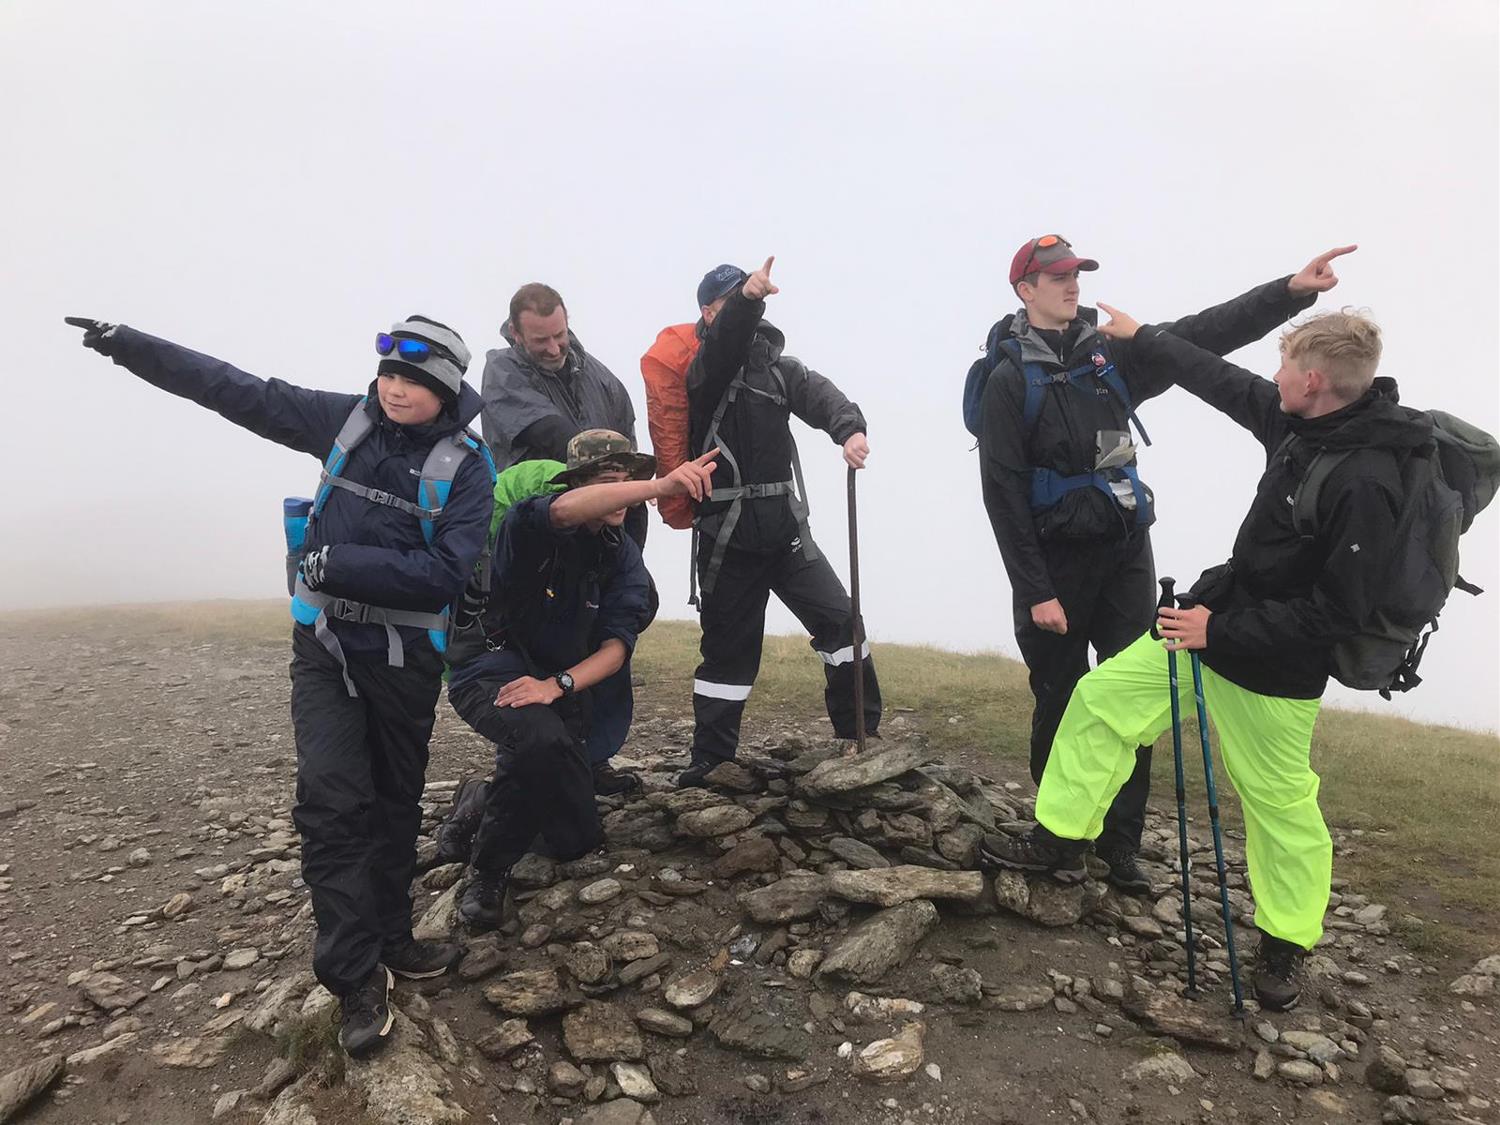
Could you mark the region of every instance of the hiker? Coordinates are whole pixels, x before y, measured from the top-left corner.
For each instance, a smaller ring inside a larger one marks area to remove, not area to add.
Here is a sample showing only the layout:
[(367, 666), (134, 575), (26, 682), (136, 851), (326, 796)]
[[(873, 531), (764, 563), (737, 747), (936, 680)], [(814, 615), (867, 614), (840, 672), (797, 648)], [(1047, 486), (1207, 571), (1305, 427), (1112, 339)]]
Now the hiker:
[(770, 281), (772, 258), (750, 275), (730, 264), (708, 271), (697, 289), (702, 344), (687, 373), (691, 450), (720, 449), (713, 496), (697, 503), (694, 570), (701, 593), (701, 658), (693, 685), (695, 727), (689, 766), (677, 780), (681, 787), (701, 786), (710, 770), (735, 756), (743, 711), (760, 665), (767, 600), (773, 591), (811, 634), (811, 645), (825, 665), (825, 704), (837, 738), (856, 740), (860, 721), (869, 735), (877, 734), (882, 701), (867, 642), (862, 646), (864, 716), (854, 714), (853, 627), (850, 599), (830, 564), (811, 538), (800, 466), (789, 425), (791, 414), (833, 437), (849, 467), (863, 470), (869, 453), (864, 416), (832, 382), (783, 352), (784, 334), (762, 319), (766, 298), (780, 290)]
[[(635, 412), (625, 386), (604, 364), (587, 352), (570, 328), (567, 309), (559, 292), (543, 283), (528, 283), (513, 295), (501, 333), (509, 347), (488, 351), (483, 374), (483, 433), (500, 471), (527, 460), (565, 460), (568, 442), (585, 429), (603, 428), (626, 435), (635, 450)], [(635, 775), (616, 770), (610, 762), (621, 748), (633, 716), (633, 694), (629, 663), (595, 692), (595, 706), (614, 718), (594, 728), (588, 750), (597, 792), (619, 793), (640, 787)], [(649, 517), (644, 504), (629, 511), (624, 530), (644, 549)]]
[(436, 321), (412, 315), (376, 337), (377, 375), (364, 395), (319, 391), (253, 376), (213, 358), (127, 327), (69, 318), (84, 329), (83, 343), (151, 384), (204, 406), (256, 434), (327, 461), (316, 500), (298, 502), (289, 560), (293, 616), (291, 713), (297, 748), (295, 823), (302, 841), (302, 874), (310, 891), (317, 932), (313, 958), (315, 976), (341, 1003), (340, 1041), (350, 1055), (364, 1055), (380, 1047), (393, 1025), (388, 999), (393, 973), (416, 980), (442, 975), (461, 953), (453, 943), (413, 940), (410, 890), (428, 750), (439, 692), (449, 611), (482, 553), (491, 507), (492, 470), (481, 442), (464, 427), (480, 410), (480, 397), (462, 379), (471, 355), (457, 332)]
[[(1093, 647), (1099, 663), (1116, 654), (1150, 625), (1156, 599), (1149, 528), (1154, 520), (1154, 497), (1138, 473), (1131, 425), (1148, 444), (1133, 408), (1165, 390), (1170, 382), (1135, 355), (1129, 342), (1104, 339), (1095, 329), (1096, 311), (1079, 305), (1079, 273), (1099, 268), (1058, 234), (1024, 242), (1012, 259), (1008, 280), (1024, 307), (991, 327), (986, 355), (972, 366), (965, 390), (966, 422), (978, 438), (983, 499), (1012, 590), (1014, 628), (1034, 698), (1030, 742), (1032, 780), (1040, 782), (1059, 721)], [(1237, 298), (1166, 326), (1168, 331), (1220, 355), (1246, 345), (1285, 322), (1336, 280), (1328, 263), (1351, 247), (1328, 252), (1294, 275), (1260, 286)], [(1126, 893), (1146, 894), (1151, 884), (1137, 863), (1150, 775), (1150, 747), (1140, 746), (1134, 769), (1107, 817), (1095, 851), (1109, 866), (1109, 882)]]
[(654, 480), (655, 458), (634, 451), (628, 436), (604, 430), (589, 430), (569, 441), (566, 469), (551, 479), (567, 488), (518, 500), (502, 521), (493, 562), (495, 594), (482, 619), (487, 641), (480, 653), (453, 668), (448, 697), (460, 717), (496, 746), (496, 766), (471, 854), (470, 880), (459, 903), (459, 917), (473, 929), (490, 930), (500, 923), (509, 872), (542, 832), (556, 859), (575, 860), (604, 842), (585, 746), (596, 686), (621, 669), (652, 614), (648, 577), (638, 546), (621, 531), (628, 507), (665, 495), (708, 495), (713, 453)]
[[(1286, 1011), (1300, 997), (1297, 966), (1319, 939), (1330, 892), (1332, 844), (1317, 804), (1318, 778), (1309, 766), (1311, 736), (1329, 675), (1331, 646), (1357, 633), (1380, 600), (1381, 561), (1393, 548), (1403, 492), (1402, 461), (1434, 440), (1431, 423), (1398, 406), (1394, 380), (1374, 377), (1382, 349), (1378, 326), (1358, 312), (1325, 313), (1285, 332), (1281, 342), (1282, 363), (1272, 383), (1198, 348), (1167, 327), (1141, 327), (1124, 313), (1101, 305), (1113, 318), (1099, 329), (1110, 340), (1131, 342), (1135, 360), (1201, 398), (1250, 431), (1266, 450), (1269, 461), (1227, 563), (1205, 571), (1190, 593), (1191, 608), (1161, 608), (1157, 624), (1167, 650), (1201, 652), (1203, 691), (1219, 738), (1223, 762), (1242, 800), (1249, 876), (1261, 938), (1254, 990), (1263, 1008)], [(1170, 725), (1168, 674), (1162, 645), (1144, 631), (1131, 645), (1081, 678), (1060, 724), (1036, 802), (1036, 825), (1027, 838), (986, 837), (981, 850), (988, 862), (1077, 880), (1088, 841), (1098, 837), (1111, 802), (1130, 773), (1136, 744), (1149, 744)], [(1324, 450), (1350, 452), (1332, 471), (1317, 502), (1317, 534), (1300, 536), (1289, 502), (1314, 457)]]

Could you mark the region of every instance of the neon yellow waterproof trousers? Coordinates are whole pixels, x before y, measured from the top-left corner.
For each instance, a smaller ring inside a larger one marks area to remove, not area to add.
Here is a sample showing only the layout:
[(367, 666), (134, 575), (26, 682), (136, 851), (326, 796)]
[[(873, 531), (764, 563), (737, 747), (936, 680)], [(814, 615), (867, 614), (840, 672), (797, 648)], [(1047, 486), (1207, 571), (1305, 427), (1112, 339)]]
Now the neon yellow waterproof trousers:
[[(1202, 667), (1205, 700), (1226, 771), (1241, 799), (1246, 831), (1249, 878), (1256, 905), (1256, 925), (1266, 933), (1309, 949), (1319, 940), (1330, 891), (1332, 843), (1317, 803), (1319, 779), (1310, 766), (1311, 735), (1321, 701), (1258, 695), (1232, 683)], [(1060, 838), (1093, 840), (1099, 836), (1107, 810), (1135, 766), (1137, 745), (1150, 745), (1172, 725), (1167, 652), (1149, 633), (1083, 676), (1074, 691), (1055, 738), (1036, 801), (1037, 821)], [(1177, 653), (1182, 716), (1196, 714), (1189, 653)], [(1189, 769), (1202, 755), (1183, 747)]]

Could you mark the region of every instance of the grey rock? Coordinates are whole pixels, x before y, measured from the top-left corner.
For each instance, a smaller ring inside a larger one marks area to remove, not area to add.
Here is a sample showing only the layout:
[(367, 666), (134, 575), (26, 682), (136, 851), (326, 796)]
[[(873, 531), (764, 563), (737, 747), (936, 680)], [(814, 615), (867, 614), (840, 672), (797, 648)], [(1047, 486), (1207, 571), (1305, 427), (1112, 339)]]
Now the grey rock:
[(653, 1081), (661, 1092), (672, 1097), (692, 1096), (697, 1093), (697, 1086), (690, 1067), (683, 1057), (674, 1052), (670, 1053), (665, 1052), (652, 1055), (647, 1059)]
[(1424, 1069), (1413, 1068), (1408, 1070), (1405, 1076), (1407, 1092), (1414, 1097), (1426, 1100), (1440, 1100), (1446, 1092), (1436, 1080), (1432, 1072)]
[(1320, 1063), (1336, 1061), (1343, 1057), (1343, 1051), (1331, 1038), (1318, 1032), (1289, 1030), (1280, 1034), (1280, 1041), (1301, 1052), (1314, 1061)]
[(573, 978), (583, 984), (598, 984), (608, 977), (613, 967), (611, 958), (602, 948), (590, 942), (579, 942), (568, 948), (563, 956), (564, 965)]
[(545, 889), (557, 882), (559, 875), (557, 862), (553, 859), (528, 853), (510, 869), (510, 881), (513, 886), (525, 890)]
[(1017, 984), (1004, 987), (995, 992), (986, 995), (983, 1002), (985, 1007), (1003, 1011), (1011, 1011), (1020, 1012), (1037, 1010), (1052, 1003), (1055, 995), (1054, 989), (1049, 985), (1037, 985)]
[(426, 872), (420, 880), (422, 886), (426, 889), (436, 891), (445, 890), (457, 883), (462, 876), (466, 865), (462, 863), (450, 863), (433, 868)]
[(107, 1012), (129, 1009), (144, 1000), (148, 994), (137, 986), (128, 983), (115, 974), (107, 972), (93, 972), (83, 979), (79, 986), (83, 996), (97, 1007)]
[(480, 1037), (475, 1044), (476, 1048), (488, 1058), (496, 1060), (505, 1058), (518, 1049), (534, 1041), (534, 1036), (525, 1021), (520, 1019), (510, 1019), (503, 1022)]
[(670, 965), (672, 958), (671, 954), (663, 952), (651, 957), (630, 962), (619, 970), (617, 977), (622, 985), (633, 985), (659, 973)]
[(12, 1070), (0, 1078), (0, 1123), (8, 1122), (28, 1104), (60, 1078), (66, 1069), (65, 1058), (60, 1055), (52, 1055)]
[(1278, 1075), (1293, 1084), (1311, 1086), (1320, 1085), (1324, 1080), (1323, 1070), (1316, 1064), (1304, 1059), (1288, 1059), (1277, 1063), (1276, 1070)]
[(654, 1103), (660, 1099), (660, 1094), (645, 1066), (634, 1062), (615, 1062), (610, 1065), (610, 1072), (624, 1097), (643, 1103)]
[(367, 1115), (384, 1125), (455, 1125), (469, 1116), (464, 1109), (447, 1098), (452, 1088), (445, 1071), (425, 1049), (426, 1038), (420, 1028), (397, 1009), (392, 1008), (396, 1025), (387, 1045), (374, 1056), (364, 1059), (347, 1058), (345, 1065), (345, 1083), (363, 1098)]
[(1398, 1095), (1387, 1098), (1383, 1106), (1381, 1120), (1384, 1125), (1421, 1125), (1429, 1120), (1428, 1108), (1411, 1096)]
[(1255, 1079), (1264, 1081), (1269, 1079), (1275, 1073), (1276, 1061), (1268, 1049), (1261, 1048), (1256, 1053), (1252, 1074)]
[(703, 967), (678, 977), (668, 982), (663, 991), (663, 996), (669, 1005), (680, 1010), (693, 1009), (707, 1002), (717, 993), (721, 979), (711, 968)]
[(1392, 1047), (1383, 1044), (1378, 1046), (1375, 1055), (1367, 1065), (1365, 1071), (1365, 1081), (1372, 1089), (1389, 1094), (1405, 1094), (1407, 1063)]
[(938, 912), (931, 902), (920, 899), (881, 911), (853, 927), (826, 954), (818, 970), (818, 977), (868, 984), (878, 981), (888, 972), (905, 961), (924, 937), (938, 925)]
[(600, 947), (617, 962), (632, 962), (654, 957), (659, 953), (659, 943), (656, 936), (646, 931), (636, 930), (622, 930), (609, 935), (600, 941)]
[(318, 1125), (307, 1090), (311, 1083), (305, 1079), (285, 1088), (271, 1103), (266, 1113), (261, 1120), (260, 1125)]
[(159, 1064), (172, 1068), (183, 1069), (205, 1069), (218, 1065), (228, 1047), (227, 1041), (221, 1037), (184, 1037), (154, 1044), (150, 1052)]
[(645, 1056), (644, 1044), (637, 1026), (627, 1012), (615, 1005), (602, 1001), (588, 1000), (565, 1016), (562, 1023), (563, 1041), (569, 1052), (579, 1062), (609, 1062), (619, 1060), (640, 1060)]
[(762, 783), (747, 769), (735, 762), (727, 761), (721, 763), (706, 775), (704, 780), (712, 787), (743, 793), (756, 792), (763, 788)]
[(587, 1076), (573, 1064), (564, 1060), (556, 1061), (548, 1070), (548, 1087), (562, 1097), (573, 1098), (582, 1094), (587, 1083)]
[(978, 845), (984, 834), (985, 829), (976, 824), (964, 823), (935, 837), (934, 845), (939, 854), (962, 867), (969, 867), (973, 865)]
[(854, 868), (861, 870), (870, 870), (891, 867), (890, 863), (877, 849), (855, 838), (842, 836), (832, 838), (824, 846), (836, 856)]
[(929, 973), (928, 987), (925, 995), (934, 1002), (950, 1004), (978, 1004), (982, 998), (982, 977), (976, 969), (940, 963), (933, 966)]
[(799, 788), (812, 795), (824, 795), (842, 793), (872, 785), (898, 777), (930, 760), (931, 756), (925, 749), (913, 743), (897, 743), (876, 753), (847, 757), (830, 758), (815, 767), (800, 780)]
[(693, 1034), (694, 1026), (691, 1020), (662, 1009), (649, 1007), (636, 1012), (636, 1022), (645, 1030), (663, 1036), (678, 1038), (687, 1038)]
[(413, 937), (418, 940), (447, 940), (457, 927), (458, 923), (457, 907), (459, 894), (463, 884), (460, 881), (443, 892), (423, 914), (413, 929)]
[(1145, 993), (1137, 992), (1127, 995), (1123, 1006), (1126, 1013), (1152, 1031), (1184, 1042), (1197, 1044), (1227, 1051), (1236, 1051), (1242, 1046), (1242, 1036), (1238, 1027), (1229, 1026), (1215, 1007), (1192, 1004), (1164, 988)]
[(222, 967), (224, 971), (238, 971), (249, 968), (255, 964), (260, 958), (260, 952), (254, 948), (236, 948), (225, 955)]
[(247, 1097), (248, 1092), (242, 1089), (227, 1091), (217, 1099), (212, 1110), (211, 1118), (215, 1120), (234, 1112), (240, 1107), (240, 1103)]
[(611, 878), (604, 878), (585, 886), (578, 891), (578, 900), (586, 905), (598, 905), (609, 901), (619, 896), (623, 889), (622, 885), (618, 880)]
[(923, 1041), (926, 1028), (922, 1021), (913, 1021), (904, 1025), (900, 1033), (893, 1037), (872, 1042), (854, 1055), (852, 1073), (863, 1080), (882, 1084), (898, 1082), (909, 1077), (922, 1067), (925, 1060)]
[(775, 871), (779, 865), (780, 853), (774, 842), (769, 837), (757, 837), (742, 842), (718, 859), (713, 866), (714, 876), (722, 880), (736, 878), (747, 873), (762, 873)]
[(482, 979), (504, 966), (507, 960), (506, 954), (497, 941), (485, 941), (471, 945), (465, 952), (458, 969), (458, 975), (462, 980), (472, 982)]
[(944, 872), (913, 865), (902, 865), (875, 870), (839, 871), (829, 875), (829, 889), (834, 894), (851, 901), (889, 907), (918, 899), (954, 899), (973, 902), (984, 893), (984, 878), (978, 871)]
[(779, 991), (768, 990), (764, 992), (746, 990), (721, 1007), (709, 1024), (709, 1032), (722, 1047), (764, 1057), (802, 1061), (813, 1048), (810, 1037), (804, 1029), (805, 1014), (796, 998)]
[(789, 876), (767, 886), (755, 889), (739, 896), (738, 902), (754, 921), (764, 924), (781, 924), (809, 917), (817, 913), (820, 905), (829, 893), (828, 876), (802, 874)]
[(518, 1016), (535, 1016), (559, 1012), (571, 1006), (574, 999), (565, 991), (556, 969), (537, 969), (510, 973), (484, 989), (485, 999), (508, 1014)]
[(737, 804), (724, 804), (704, 809), (685, 813), (677, 817), (676, 828), (679, 833), (696, 838), (710, 838), (726, 835), (743, 830), (754, 822), (755, 816), (751, 811)]
[(309, 970), (300, 970), (289, 976), (278, 980), (262, 993), (255, 1007), (243, 1020), (243, 1026), (251, 1031), (274, 1037), (289, 1029), (299, 1018), (302, 1003), (317, 981)]
[(260, 1081), (251, 1092), (251, 1096), (266, 1101), (273, 1099), (280, 1090), (298, 1077), (297, 1066), (285, 1057), (277, 1056), (270, 1061)]
[(1056, 927), (1075, 924), (1092, 913), (1105, 897), (1105, 888), (1094, 879), (1070, 886), (1059, 883), (1047, 876), (1029, 877), (1020, 872), (1007, 870), (999, 873), (995, 880), (996, 897), (1002, 907), (1045, 926)]
[(575, 1125), (656, 1125), (656, 1119), (647, 1107), (629, 1098), (619, 1098), (590, 1109), (576, 1119)]
[(1199, 1076), (1187, 1059), (1175, 1051), (1160, 1051), (1126, 1068), (1122, 1075), (1127, 1081), (1168, 1083), (1181, 1086), (1193, 1081)]

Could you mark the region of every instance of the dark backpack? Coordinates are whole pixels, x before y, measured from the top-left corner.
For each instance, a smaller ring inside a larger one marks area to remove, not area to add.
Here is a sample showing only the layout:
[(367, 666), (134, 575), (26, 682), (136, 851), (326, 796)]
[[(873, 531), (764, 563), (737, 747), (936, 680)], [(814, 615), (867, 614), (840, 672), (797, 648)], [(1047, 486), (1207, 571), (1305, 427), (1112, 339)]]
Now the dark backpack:
[[(1407, 454), (1401, 466), (1402, 500), (1396, 531), (1377, 584), (1382, 593), (1379, 605), (1357, 635), (1335, 644), (1330, 654), (1330, 673), (1342, 684), (1359, 690), (1379, 690), (1384, 699), (1416, 687), (1422, 680), (1416, 671), (1450, 592), (1456, 587), (1476, 596), (1482, 591), (1458, 575), (1459, 538), (1494, 495), (1500, 480), (1500, 445), (1494, 437), (1463, 420), (1439, 411), (1410, 412), (1433, 423), (1433, 443)], [(1316, 536), (1319, 496), (1330, 474), (1353, 450), (1316, 453), (1293, 496), (1293, 521), (1298, 534), (1307, 539)]]

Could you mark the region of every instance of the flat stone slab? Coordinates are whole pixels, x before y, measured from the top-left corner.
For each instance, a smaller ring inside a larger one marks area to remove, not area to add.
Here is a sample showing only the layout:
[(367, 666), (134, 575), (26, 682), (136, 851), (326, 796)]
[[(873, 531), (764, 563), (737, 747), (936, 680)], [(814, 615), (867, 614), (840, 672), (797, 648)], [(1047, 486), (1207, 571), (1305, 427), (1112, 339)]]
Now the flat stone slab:
[(763, 924), (781, 924), (810, 917), (817, 912), (820, 904), (830, 894), (828, 876), (807, 873), (788, 876), (771, 884), (740, 895), (738, 902), (754, 921)]
[(857, 839), (850, 837), (835, 837), (826, 844), (827, 849), (839, 858), (856, 869), (865, 870), (887, 868), (892, 865), (877, 849)]
[(681, 814), (676, 821), (676, 830), (685, 835), (696, 838), (712, 838), (740, 831), (754, 822), (755, 814), (738, 804), (722, 804), (717, 806)]
[(876, 752), (857, 756), (832, 758), (816, 766), (802, 778), (798, 787), (810, 795), (836, 794), (877, 784), (902, 775), (933, 759), (925, 748), (912, 743), (898, 743)]
[(36, 1097), (48, 1089), (67, 1070), (63, 1055), (54, 1055), (20, 1067), (0, 1077), (0, 1122), (9, 1121)]
[(138, 987), (127, 982), (115, 974), (106, 972), (94, 972), (87, 977), (79, 984), (84, 997), (101, 1009), (108, 1012), (131, 1008), (146, 998), (148, 993)]
[(812, 1050), (812, 1039), (803, 1028), (807, 1013), (796, 997), (776, 992), (746, 991), (722, 1008), (709, 1025), (709, 1032), (722, 1047), (764, 1057), (802, 1062)]
[(834, 872), (830, 877), (829, 887), (832, 893), (847, 900), (887, 907), (918, 899), (953, 899), (972, 902), (983, 896), (985, 888), (984, 876), (976, 871), (947, 872), (914, 865), (902, 865), (880, 869)]
[(1147, 993), (1126, 995), (1123, 1010), (1151, 1031), (1181, 1041), (1227, 1051), (1238, 1051), (1243, 1044), (1243, 1036), (1240, 1029), (1218, 1004), (1194, 1004), (1163, 988)]
[(485, 999), (508, 1014), (518, 1016), (535, 1016), (549, 1014), (564, 1010), (572, 1005), (573, 1000), (565, 990), (556, 969), (523, 970), (508, 974), (484, 989)]
[(1087, 880), (1079, 884), (1065, 885), (1048, 876), (1028, 876), (1018, 871), (1002, 870), (995, 879), (996, 898), (1000, 906), (1047, 927), (1061, 927), (1075, 924), (1092, 913), (1105, 898), (1106, 891), (1102, 884), (1094, 880)]
[(615, 1005), (590, 999), (566, 1015), (562, 1022), (563, 1042), (575, 1059), (581, 1062), (611, 1062), (623, 1060), (636, 1061), (645, 1058), (645, 1048), (640, 1032), (630, 1014)]
[(928, 900), (916, 900), (878, 912), (856, 925), (827, 953), (818, 970), (817, 977), (869, 984), (876, 982), (907, 959), (924, 937), (938, 925), (937, 908)]
[(903, 1081), (922, 1067), (925, 1058), (923, 1044), (926, 1027), (921, 1021), (913, 1021), (906, 1024), (897, 1036), (872, 1042), (854, 1056), (852, 1070), (855, 1075), (865, 1081), (881, 1084)]

